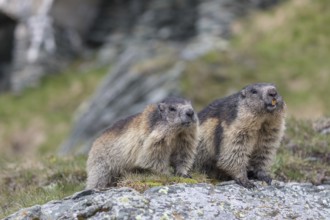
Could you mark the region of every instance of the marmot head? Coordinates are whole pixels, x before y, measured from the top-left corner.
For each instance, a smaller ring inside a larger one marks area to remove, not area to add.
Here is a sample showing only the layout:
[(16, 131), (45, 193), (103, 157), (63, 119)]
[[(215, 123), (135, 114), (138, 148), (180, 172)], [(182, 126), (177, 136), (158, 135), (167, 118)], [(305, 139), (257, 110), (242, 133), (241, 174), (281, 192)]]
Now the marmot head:
[(188, 127), (196, 125), (196, 124), (198, 120), (197, 116), (192, 106), (190, 101), (181, 98), (175, 97), (169, 97), (158, 103), (158, 110), (161, 116), (162, 120), (167, 122), (170, 126), (171, 125), (178, 127)]
[(279, 111), (283, 109), (284, 103), (283, 99), (282, 98), (279, 94), (277, 90), (275, 85), (270, 83), (257, 83), (246, 86), (242, 89), (240, 93), (241, 97), (244, 102), (246, 106), (248, 106), (251, 111), (257, 113), (257, 114), (264, 113), (272, 113), (275, 111)]

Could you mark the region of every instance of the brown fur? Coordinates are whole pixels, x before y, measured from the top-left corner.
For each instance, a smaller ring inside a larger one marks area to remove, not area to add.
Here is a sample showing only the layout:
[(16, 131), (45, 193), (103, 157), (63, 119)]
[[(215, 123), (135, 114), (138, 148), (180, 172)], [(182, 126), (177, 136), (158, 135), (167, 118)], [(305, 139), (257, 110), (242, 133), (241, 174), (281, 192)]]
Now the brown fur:
[[(272, 182), (268, 172), (283, 135), (285, 127), (285, 105), (281, 98), (276, 91), (277, 107), (273, 110), (268, 111), (266, 106), (271, 102), (273, 96), (269, 97), (268, 91), (273, 91), (274, 85), (270, 84), (254, 84), (248, 86), (238, 93), (220, 100), (216, 101), (199, 113), (201, 123), (200, 128), (200, 141), (196, 158), (195, 167), (200, 170), (209, 174), (213, 177), (228, 176), (232, 178), (238, 183), (248, 188), (254, 187), (254, 184), (248, 180), (248, 173), (251, 178), (265, 181), (269, 184)], [(251, 88), (256, 88), (260, 94), (249, 94)]]
[[(94, 142), (88, 157), (87, 166), (88, 179), (87, 180), (87, 188), (103, 188), (115, 184), (119, 177), (126, 172), (130, 172), (134, 170), (145, 169), (159, 173), (170, 174), (170, 165), (174, 166), (175, 174), (187, 177), (190, 169), (193, 163), (197, 146), (197, 136), (198, 122), (197, 115), (193, 113), (192, 118), (187, 117), (187, 111), (192, 111), (191, 104), (184, 100), (175, 98), (170, 100), (166, 99), (160, 104), (152, 104), (146, 107), (143, 112), (118, 122), (108, 129), (98, 138)], [(177, 109), (177, 113), (170, 112), (169, 107), (173, 106)], [(190, 121), (188, 125), (181, 124), (184, 119)]]

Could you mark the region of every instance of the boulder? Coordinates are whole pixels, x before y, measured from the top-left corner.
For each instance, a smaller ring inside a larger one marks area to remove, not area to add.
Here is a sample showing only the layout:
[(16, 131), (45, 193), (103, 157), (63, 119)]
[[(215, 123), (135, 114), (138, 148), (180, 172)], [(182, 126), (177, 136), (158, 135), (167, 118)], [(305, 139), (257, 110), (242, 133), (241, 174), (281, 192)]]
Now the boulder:
[(97, 190), (88, 190), (77, 193), (62, 200), (54, 201), (49, 202), (43, 205), (37, 205), (30, 208), (23, 209), (5, 218), (6, 220), (17, 219), (123, 219), (241, 219), (328, 219), (330, 215), (330, 185), (324, 185), (316, 186), (306, 183), (286, 183), (275, 181), (272, 186), (266, 186), (256, 183), (259, 188), (252, 190), (245, 189), (231, 181), (216, 185), (203, 183), (190, 185), (182, 184), (150, 188), (143, 193), (140, 193), (130, 188), (114, 188), (103, 191)]

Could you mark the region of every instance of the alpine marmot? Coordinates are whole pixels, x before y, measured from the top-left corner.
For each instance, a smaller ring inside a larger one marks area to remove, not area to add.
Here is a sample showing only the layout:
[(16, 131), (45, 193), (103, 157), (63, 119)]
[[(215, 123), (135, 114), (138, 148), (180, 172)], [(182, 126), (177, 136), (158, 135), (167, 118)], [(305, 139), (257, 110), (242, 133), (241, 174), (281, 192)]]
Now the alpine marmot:
[(232, 178), (239, 184), (247, 188), (252, 188), (256, 186), (247, 177), (263, 181), (270, 185), (272, 180), (268, 172), (276, 153), (285, 130), (285, 104), (282, 98), (279, 94), (274, 84), (266, 83), (255, 83), (247, 86), (237, 93), (215, 101), (201, 111), (198, 115), (200, 121), (199, 134), (199, 142), (194, 166), (199, 170), (217, 178), (226, 176)]
[(117, 122), (111, 127), (107, 129), (95, 140), (89, 153), (87, 164), (87, 188), (104, 188), (116, 184), (119, 177), (127, 172), (135, 170), (149, 170), (157, 173), (170, 174), (170, 166), (173, 166), (175, 174), (184, 177), (189, 177), (188, 172), (193, 164), (197, 147), (198, 118), (190, 102), (184, 99), (175, 97), (169, 97), (156, 104), (151, 104), (146, 107), (143, 112), (130, 116)]

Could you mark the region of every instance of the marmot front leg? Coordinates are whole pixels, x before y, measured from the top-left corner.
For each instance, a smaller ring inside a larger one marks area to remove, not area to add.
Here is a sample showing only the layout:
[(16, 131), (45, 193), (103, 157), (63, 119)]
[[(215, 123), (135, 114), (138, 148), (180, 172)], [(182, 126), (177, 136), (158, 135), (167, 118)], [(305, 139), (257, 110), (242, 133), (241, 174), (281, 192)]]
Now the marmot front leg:
[(227, 147), (225, 152), (221, 153), (220, 151), (220, 156), (217, 162), (217, 167), (222, 170), (225, 170), (235, 181), (237, 183), (248, 189), (255, 188), (256, 186), (248, 179), (247, 174), (247, 166), (249, 158), (249, 154), (246, 149), (246, 146), (236, 145), (232, 145), (231, 147)]
[(168, 175), (170, 174), (169, 165), (170, 149), (171, 151), (170, 147), (166, 147), (165, 140), (163, 135), (160, 136), (161, 132), (157, 131), (153, 131), (147, 139), (143, 145), (143, 146), (136, 163), (138, 167), (149, 170), (154, 171), (152, 172)]
[(174, 171), (176, 175), (181, 176), (186, 178), (190, 178), (192, 177), (188, 173), (192, 166), (194, 161), (196, 152), (197, 144), (193, 140), (191, 141), (185, 140), (183, 141), (182, 141), (176, 145), (175, 150), (172, 154), (171, 159), (171, 163), (174, 168)]
[(235, 182), (244, 187), (248, 189), (251, 189), (256, 187), (255, 184), (254, 184), (249, 180), (247, 176), (247, 172), (245, 168), (246, 167), (242, 167), (242, 169), (238, 171), (233, 171), (231, 175), (232, 175), (234, 180), (235, 180)]
[(251, 156), (250, 161), (248, 176), (251, 178), (256, 179), (261, 181), (265, 181), (268, 185), (271, 185), (272, 179), (270, 175), (269, 174), (269, 167), (272, 162), (272, 157), (273, 159), (277, 148), (272, 145), (271, 146), (267, 145), (264, 143), (260, 143), (252, 154), (252, 158)]
[(94, 166), (88, 171), (89, 174), (87, 180), (86, 189), (101, 188), (106, 188), (113, 185), (114, 180), (111, 178), (114, 178), (114, 176), (109, 169), (109, 167), (104, 164), (98, 164)]
[[(249, 170), (248, 174), (250, 178), (254, 178), (261, 181), (265, 181), (269, 185), (271, 185), (272, 179), (269, 174), (269, 170), (275, 156), (277, 149), (280, 145), (280, 141), (283, 135), (284, 126), (278, 125), (274, 122), (270, 123), (266, 121), (261, 128), (258, 140), (250, 159)], [(275, 124), (277, 127), (270, 126)], [(280, 121), (284, 125), (284, 121)]]
[(152, 172), (160, 174), (170, 175), (169, 162), (168, 162), (169, 160), (167, 155), (164, 155), (164, 157), (162, 157), (156, 153), (148, 152), (149, 155), (144, 159), (140, 159), (139, 162), (139, 168), (140, 168), (152, 171)]

